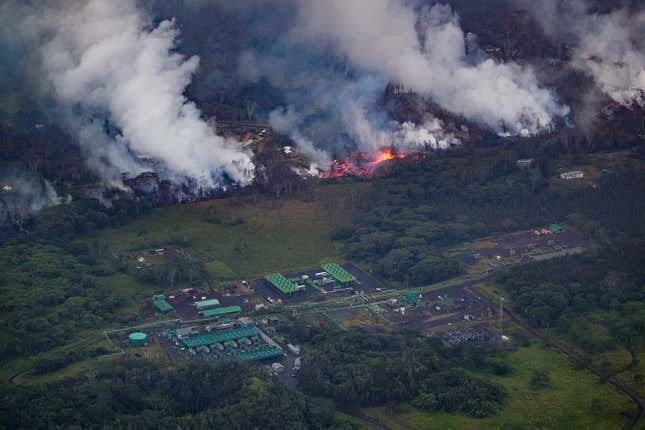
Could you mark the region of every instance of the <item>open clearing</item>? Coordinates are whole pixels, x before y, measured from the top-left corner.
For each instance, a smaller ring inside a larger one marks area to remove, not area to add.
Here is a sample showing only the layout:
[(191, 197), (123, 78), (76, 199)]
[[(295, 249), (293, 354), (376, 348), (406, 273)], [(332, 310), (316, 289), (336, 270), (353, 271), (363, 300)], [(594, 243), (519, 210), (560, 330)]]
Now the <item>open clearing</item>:
[(344, 183), (316, 187), (306, 199), (287, 198), (278, 200), (264, 197), (243, 196), (156, 209), (151, 213), (121, 227), (103, 230), (98, 237), (99, 242), (113, 255), (126, 255), (136, 251), (175, 244), (208, 256), (228, 278), (245, 278), (277, 271), (285, 271), (316, 266), (324, 260), (342, 256), (342, 246), (330, 239), (330, 234), (335, 227), (350, 225), (354, 212), (353, 200), (364, 184), (358, 183)]
[[(530, 347), (524, 347), (512, 352), (507, 359), (513, 371), (507, 376), (478, 375), (504, 385), (508, 391), (509, 397), (502, 411), (488, 418), (478, 419), (444, 413), (428, 413), (406, 405), (394, 410), (387, 408), (372, 408), (364, 410), (366, 414), (377, 418), (392, 428), (404, 430), (411, 429), (427, 430), (436, 429), (497, 429), (501, 428), (524, 429), (546, 429), (579, 428), (604, 430), (621, 428), (628, 421), (623, 412), (632, 411), (633, 406), (629, 399), (614, 390), (612, 386), (599, 383), (596, 377), (587, 372), (573, 369), (570, 362), (535, 340)], [(535, 370), (545, 370), (549, 372), (552, 387), (536, 391), (530, 389), (530, 380)]]

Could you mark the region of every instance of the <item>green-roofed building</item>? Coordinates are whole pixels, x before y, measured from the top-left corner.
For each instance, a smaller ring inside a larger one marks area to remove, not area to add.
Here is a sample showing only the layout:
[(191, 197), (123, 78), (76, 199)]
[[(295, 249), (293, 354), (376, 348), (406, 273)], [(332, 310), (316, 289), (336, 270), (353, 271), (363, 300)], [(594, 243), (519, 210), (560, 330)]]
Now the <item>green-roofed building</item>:
[(279, 273), (273, 273), (275, 274), (270, 274), (265, 277), (266, 281), (280, 292), (284, 294), (290, 295), (297, 291), (295, 285), (281, 274)]
[(217, 330), (193, 336), (182, 337), (179, 341), (182, 345), (191, 350), (201, 359), (208, 363), (219, 363), (227, 361), (256, 361), (283, 356), (283, 349), (257, 328), (252, 326), (238, 328), (222, 330)]
[(244, 352), (239, 354), (238, 358), (243, 361), (254, 361), (281, 356), (283, 352), (280, 348), (274, 345), (268, 345), (261, 348), (255, 350)]
[(282, 322), (282, 320), (279, 316), (275, 315), (271, 315), (267, 317), (267, 321), (272, 324), (276, 324)]
[(563, 229), (560, 225), (556, 224), (551, 224), (549, 227), (550, 230), (555, 233), (560, 233), (564, 230)]
[(244, 338), (248, 338), (259, 335), (257, 328), (249, 326), (247, 327), (217, 331), (200, 335), (183, 338), (181, 341), (187, 348), (193, 348), (205, 345), (211, 345), (219, 343), (223, 343)]
[(147, 345), (148, 341), (148, 337), (147, 334), (140, 332), (134, 332), (129, 335), (129, 343), (134, 346), (143, 346)]
[(209, 317), (225, 315), (237, 313), (241, 312), (241, 306), (229, 306), (227, 307), (222, 307), (200, 311), (200, 314), (204, 317), (208, 318)]
[(160, 312), (166, 314), (171, 314), (175, 312), (175, 310), (173, 306), (169, 304), (163, 295), (157, 295), (159, 296), (154, 296), (152, 302), (156, 309)]
[(409, 291), (405, 293), (405, 298), (408, 304), (408, 305), (412, 305), (416, 304), (418, 297), (418, 293), (414, 291)]
[(357, 282), (356, 278), (350, 273), (337, 264), (333, 263), (325, 264), (321, 266), (323, 270), (333, 277), (334, 279), (342, 284), (347, 284)]
[(219, 300), (214, 298), (214, 299), (203, 300), (195, 302), (195, 305), (198, 310), (203, 310), (209, 308), (215, 307), (220, 305), (220, 301)]

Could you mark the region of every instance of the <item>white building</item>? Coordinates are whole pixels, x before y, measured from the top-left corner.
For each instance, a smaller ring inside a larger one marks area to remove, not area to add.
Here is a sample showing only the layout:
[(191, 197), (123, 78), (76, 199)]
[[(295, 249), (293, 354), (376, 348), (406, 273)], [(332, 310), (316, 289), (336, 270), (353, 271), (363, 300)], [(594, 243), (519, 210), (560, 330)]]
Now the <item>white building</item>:
[(283, 373), (285, 369), (283, 365), (280, 363), (276, 363), (278, 362), (274, 363), (273, 363), (271, 367), (277, 373)]
[(298, 345), (287, 344), (287, 348), (291, 353), (295, 355), (299, 355), (301, 350), (300, 346)]
[(580, 179), (584, 178), (584, 172), (583, 172), (579, 170), (575, 170), (571, 171), (560, 173), (560, 177), (565, 180)]
[(528, 158), (530, 159), (520, 159), (516, 161), (516, 165), (521, 168), (523, 168), (530, 167), (533, 163), (533, 158)]

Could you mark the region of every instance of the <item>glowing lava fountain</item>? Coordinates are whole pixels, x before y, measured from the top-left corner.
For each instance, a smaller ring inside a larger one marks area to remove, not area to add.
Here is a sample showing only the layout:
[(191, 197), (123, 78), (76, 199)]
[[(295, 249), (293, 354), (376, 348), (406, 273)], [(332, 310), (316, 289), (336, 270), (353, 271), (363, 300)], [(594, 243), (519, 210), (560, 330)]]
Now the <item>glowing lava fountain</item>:
[(404, 158), (409, 154), (397, 153), (390, 148), (382, 150), (376, 154), (360, 153), (352, 154), (341, 160), (334, 160), (330, 169), (326, 172), (321, 172), (320, 177), (325, 178), (338, 178), (348, 176), (367, 176), (373, 173), (379, 167), (383, 164), (391, 160)]

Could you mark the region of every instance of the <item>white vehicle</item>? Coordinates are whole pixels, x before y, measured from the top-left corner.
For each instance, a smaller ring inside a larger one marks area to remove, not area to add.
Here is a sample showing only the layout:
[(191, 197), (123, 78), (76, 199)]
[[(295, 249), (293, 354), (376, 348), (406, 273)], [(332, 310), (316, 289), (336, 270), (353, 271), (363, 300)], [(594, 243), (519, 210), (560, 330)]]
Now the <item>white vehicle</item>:
[(279, 374), (284, 372), (285, 368), (284, 367), (281, 363), (276, 363), (278, 362), (274, 363), (271, 366), (274, 371)]
[(287, 348), (291, 353), (295, 355), (299, 355), (301, 351), (301, 349), (299, 345), (294, 345), (289, 343), (288, 345), (287, 343)]

